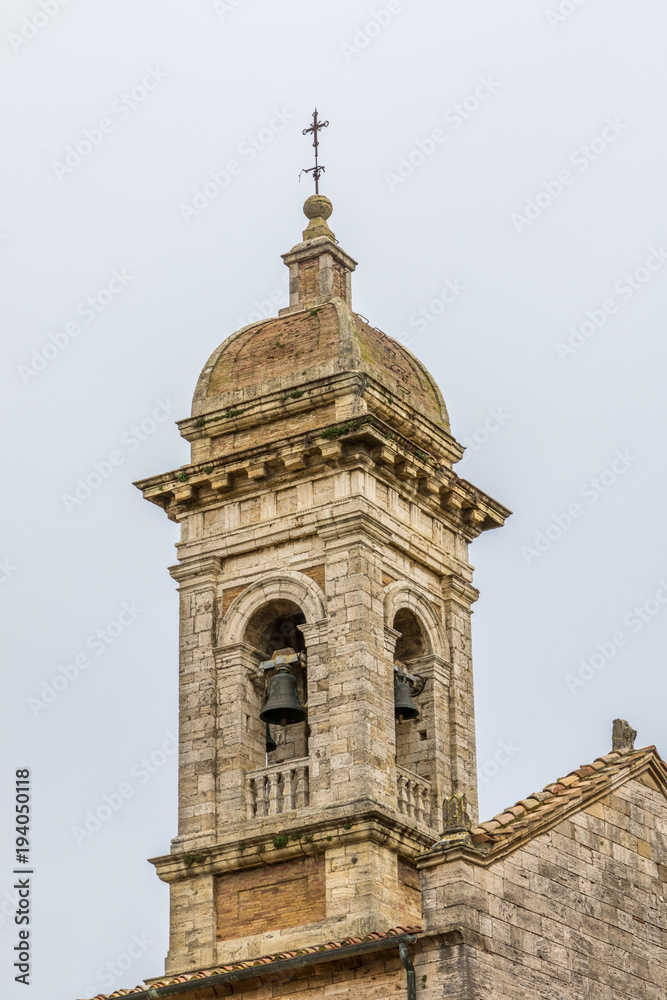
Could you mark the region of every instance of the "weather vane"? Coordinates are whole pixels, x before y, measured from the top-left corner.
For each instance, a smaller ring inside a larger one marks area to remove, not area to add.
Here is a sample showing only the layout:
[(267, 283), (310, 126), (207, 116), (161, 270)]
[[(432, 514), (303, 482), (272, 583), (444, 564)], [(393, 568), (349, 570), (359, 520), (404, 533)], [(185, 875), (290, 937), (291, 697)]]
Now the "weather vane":
[(312, 125), (308, 128), (302, 130), (302, 134), (305, 135), (312, 133), (314, 138), (313, 145), (315, 152), (315, 167), (305, 168), (300, 172), (312, 173), (315, 183), (315, 192), (319, 195), (319, 178), (326, 168), (318, 163), (318, 148), (319, 144), (318, 135), (319, 130), (329, 126), (329, 121), (319, 122), (317, 108), (312, 115), (313, 121)]

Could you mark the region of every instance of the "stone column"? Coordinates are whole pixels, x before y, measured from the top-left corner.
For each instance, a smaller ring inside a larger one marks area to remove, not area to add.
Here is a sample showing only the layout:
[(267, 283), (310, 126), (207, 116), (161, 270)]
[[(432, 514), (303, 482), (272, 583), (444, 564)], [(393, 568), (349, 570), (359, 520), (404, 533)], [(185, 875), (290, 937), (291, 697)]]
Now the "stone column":
[(309, 805), (314, 806), (324, 806), (330, 799), (331, 771), (329, 756), (327, 752), (330, 729), (329, 698), (330, 687), (328, 634), (329, 626), (328, 619), (317, 622), (298, 626), (305, 639), (307, 658), (307, 705), (310, 734), (308, 742), (309, 754)]
[(363, 514), (348, 511), (339, 522), (319, 531), (326, 545), (325, 563), (327, 607), (329, 620), (329, 648), (328, 653), (330, 738), (322, 753), (327, 752), (330, 774), (329, 805), (344, 804), (364, 797), (394, 808), (396, 799), (393, 762), (393, 665), (384, 645), (384, 612), (382, 594), (382, 548), (386, 541), (383, 530)]
[(471, 605), (477, 600), (479, 593), (471, 584), (460, 577), (453, 574), (443, 579), (443, 596), (445, 604), (445, 617), (451, 657), (451, 676), (449, 689), (450, 729), (451, 794), (465, 792), (474, 824), (478, 819), (477, 774), (471, 636)]
[(184, 558), (177, 566), (170, 568), (171, 575), (179, 584), (180, 605), (179, 676), (180, 705), (179, 710), (179, 802), (178, 835), (173, 842), (173, 850), (185, 850), (194, 845), (198, 847), (215, 842), (216, 715), (217, 711), (216, 673), (213, 651), (217, 610), (217, 594), (221, 560), (215, 555), (198, 555)]
[(256, 669), (263, 658), (260, 652), (243, 641), (214, 649), (217, 672), (217, 699), (216, 755), (217, 763), (216, 786), (217, 840), (233, 825), (247, 820), (246, 772), (265, 767), (266, 761), (265, 742), (265, 725), (259, 718), (263, 703), (264, 679), (256, 676)]

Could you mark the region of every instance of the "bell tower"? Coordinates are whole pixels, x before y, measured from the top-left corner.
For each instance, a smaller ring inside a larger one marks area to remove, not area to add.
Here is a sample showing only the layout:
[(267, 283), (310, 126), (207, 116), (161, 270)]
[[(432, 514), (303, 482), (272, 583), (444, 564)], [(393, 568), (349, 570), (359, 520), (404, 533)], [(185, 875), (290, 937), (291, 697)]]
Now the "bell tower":
[(177, 565), (171, 569), (180, 594), (179, 826), (169, 854), (152, 860), (159, 877), (170, 884), (170, 945), (166, 971), (172, 975), (420, 922), (421, 896), (414, 858), (441, 836), (443, 799), (457, 794), (475, 822), (477, 805), (470, 615), (476, 596), (467, 546), (480, 532), (501, 525), (510, 512), (453, 471), (464, 450), (451, 435), (443, 395), (416, 357), (352, 310), (351, 277), (357, 263), (339, 246), (329, 226), (331, 201), (317, 193), (306, 200), (304, 239), (283, 256), (290, 275), (290, 304), (277, 317), (247, 326), (226, 339), (209, 358), (197, 383), (191, 416), (179, 422), (180, 433), (191, 443), (191, 464), (137, 483), (145, 497), (182, 525)]

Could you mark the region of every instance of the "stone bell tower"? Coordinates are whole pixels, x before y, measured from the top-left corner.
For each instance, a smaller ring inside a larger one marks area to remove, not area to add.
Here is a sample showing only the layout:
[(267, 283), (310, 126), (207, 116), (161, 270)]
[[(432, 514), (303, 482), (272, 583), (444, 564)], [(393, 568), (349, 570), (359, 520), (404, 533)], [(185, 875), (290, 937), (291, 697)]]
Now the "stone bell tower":
[[(171, 571), (180, 592), (180, 704), (179, 829), (169, 854), (152, 861), (171, 891), (169, 974), (210, 969), (219, 964), (420, 922), (419, 877), (412, 860), (441, 836), (444, 797), (464, 793), (473, 822), (477, 808), (470, 614), (476, 598), (467, 546), (481, 531), (501, 525), (509, 511), (452, 471), (464, 451), (451, 435), (445, 403), (432, 377), (412, 354), (352, 310), (351, 276), (357, 264), (338, 244), (327, 222), (333, 208), (327, 198), (314, 194), (303, 207), (309, 221), (301, 242), (283, 256), (290, 273), (290, 303), (276, 318), (253, 324), (228, 337), (207, 362), (196, 386), (191, 416), (178, 424), (192, 448), (190, 465), (138, 483), (144, 495), (183, 527), (177, 565)], [(308, 712), (305, 721), (267, 727), (260, 716), (280, 664), (290, 670), (296, 697)], [(401, 692), (418, 708), (418, 718), (397, 720), (394, 678), (403, 677)]]

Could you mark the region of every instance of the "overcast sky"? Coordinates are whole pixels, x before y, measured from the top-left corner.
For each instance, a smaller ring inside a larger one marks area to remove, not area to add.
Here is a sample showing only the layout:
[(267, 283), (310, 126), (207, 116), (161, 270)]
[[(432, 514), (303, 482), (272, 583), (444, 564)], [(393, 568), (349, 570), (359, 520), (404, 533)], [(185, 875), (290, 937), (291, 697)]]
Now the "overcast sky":
[[(638, 731), (638, 744), (667, 749), (664, 718), (667, 575), (664, 456), (667, 259), (664, 111), (666, 10), (661, 0), (380, 0), (376, 3), (250, 0), (3, 0), (0, 34), (4, 88), (0, 245), (4, 322), (2, 382), (5, 458), (0, 584), (5, 663), (0, 825), (0, 993), (12, 999), (28, 995), (13, 979), (13, 783), (16, 768), (33, 769), (33, 1000), (61, 1000), (110, 992), (162, 973), (167, 944), (168, 896), (145, 858), (167, 853), (176, 823), (177, 598), (167, 567), (175, 562), (176, 527), (131, 485), (133, 480), (175, 468), (189, 457), (173, 421), (187, 416), (196, 379), (211, 351), (235, 329), (284, 303), (287, 273), (279, 257), (300, 239), (311, 147), (302, 134), (315, 104), (331, 124), (322, 135), (323, 190), (334, 202), (331, 228), (359, 265), (353, 280), (354, 306), (375, 325), (404, 341), (436, 376), (448, 405), (454, 435), (470, 448), (458, 472), (515, 511), (506, 527), (478, 538), (470, 550), (480, 595), (473, 623), (481, 811), (484, 818), (611, 748), (611, 719), (624, 716)], [(129, 796), (93, 836), (81, 837), (82, 824), (124, 785)], [(77, 483), (97, 473), (100, 482), (87, 496)]]

